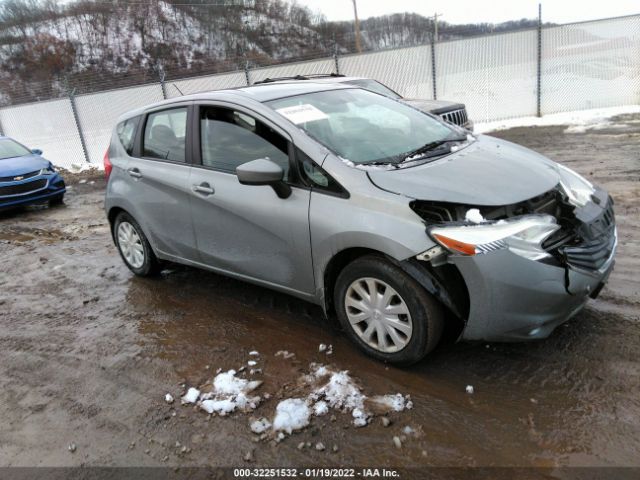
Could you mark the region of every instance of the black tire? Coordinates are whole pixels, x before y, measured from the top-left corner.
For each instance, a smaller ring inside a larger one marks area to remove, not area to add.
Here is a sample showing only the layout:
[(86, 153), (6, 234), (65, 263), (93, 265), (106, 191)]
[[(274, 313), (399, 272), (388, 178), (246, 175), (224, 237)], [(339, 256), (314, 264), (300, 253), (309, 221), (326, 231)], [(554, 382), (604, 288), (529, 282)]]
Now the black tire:
[[(135, 274), (142, 277), (155, 275), (159, 273), (160, 269), (160, 264), (149, 242), (141, 228), (132, 216), (125, 212), (120, 212), (115, 219), (113, 226), (113, 236), (115, 244), (122, 259), (127, 267)], [(118, 234), (120, 226), (125, 222), (131, 226), (139, 237), (144, 257), (141, 266), (134, 265), (127, 259), (120, 245)]]
[[(381, 361), (403, 366), (414, 364), (424, 358), (438, 343), (442, 334), (444, 319), (443, 309), (440, 303), (430, 294), (414, 279), (397, 266), (381, 256), (368, 255), (359, 258), (347, 265), (338, 276), (334, 290), (334, 299), (338, 320), (353, 342), (369, 355)], [(401, 349), (392, 353), (384, 352), (369, 345), (355, 331), (348, 318), (345, 304), (347, 292), (352, 283), (365, 278), (371, 278), (380, 280), (393, 288), (409, 310), (413, 330), (408, 338), (408, 343)]]
[(49, 205), (51, 206), (55, 206), (62, 205), (64, 202), (64, 194), (61, 194), (54, 197), (49, 200)]

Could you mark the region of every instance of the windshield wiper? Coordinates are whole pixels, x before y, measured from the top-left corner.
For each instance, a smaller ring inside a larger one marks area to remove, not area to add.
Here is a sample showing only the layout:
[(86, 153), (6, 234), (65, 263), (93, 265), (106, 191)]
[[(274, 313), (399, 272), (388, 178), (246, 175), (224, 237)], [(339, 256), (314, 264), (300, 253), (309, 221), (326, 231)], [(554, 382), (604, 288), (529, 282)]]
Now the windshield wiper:
[[(443, 145), (450, 143), (459, 142), (467, 140), (466, 136), (462, 137), (457, 137), (430, 142), (414, 150), (400, 155), (397, 163), (401, 163), (423, 154), (434, 151), (435, 150)], [(416, 157), (415, 160), (419, 160)]]

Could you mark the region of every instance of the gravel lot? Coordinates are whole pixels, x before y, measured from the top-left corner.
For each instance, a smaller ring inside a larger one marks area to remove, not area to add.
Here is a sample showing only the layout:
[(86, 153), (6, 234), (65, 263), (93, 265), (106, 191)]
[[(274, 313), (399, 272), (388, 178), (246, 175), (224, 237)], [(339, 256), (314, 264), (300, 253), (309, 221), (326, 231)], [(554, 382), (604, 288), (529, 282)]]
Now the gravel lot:
[[(444, 344), (427, 360), (407, 371), (389, 367), (362, 356), (315, 307), (287, 296), (202, 271), (177, 267), (154, 279), (135, 278), (124, 266), (111, 242), (103, 209), (104, 182), (100, 178), (73, 184), (64, 206), (0, 213), (0, 466), (134, 465), (139, 466), (312, 466), (331, 465), (412, 467), (427, 466), (621, 466), (640, 465), (640, 367), (637, 360), (640, 347), (640, 150), (640, 115), (617, 116), (611, 126), (566, 134), (566, 127), (517, 128), (494, 134), (532, 148), (573, 168), (608, 189), (615, 199), (620, 243), (616, 268), (599, 299), (544, 341), (526, 344)], [(349, 415), (339, 413), (314, 418), (310, 427), (281, 441), (260, 440), (248, 429), (251, 416), (272, 418), (278, 399), (294, 395), (311, 361), (349, 370), (367, 395), (398, 393), (411, 395), (413, 410), (389, 414), (390, 426), (377, 417), (368, 427), (354, 428)], [(252, 349), (260, 352), (256, 377), (264, 381), (258, 392), (271, 394), (252, 415), (237, 413), (221, 418), (179, 403), (185, 388), (210, 382), (218, 368), (225, 370), (245, 365)], [(333, 355), (317, 350), (320, 343), (333, 345)], [(276, 354), (283, 349), (296, 354), (291, 359)], [(164, 401), (166, 392), (177, 398), (172, 405)], [(464, 392), (467, 385), (474, 386), (474, 394)], [(321, 451), (314, 447), (320, 441), (326, 448)]]

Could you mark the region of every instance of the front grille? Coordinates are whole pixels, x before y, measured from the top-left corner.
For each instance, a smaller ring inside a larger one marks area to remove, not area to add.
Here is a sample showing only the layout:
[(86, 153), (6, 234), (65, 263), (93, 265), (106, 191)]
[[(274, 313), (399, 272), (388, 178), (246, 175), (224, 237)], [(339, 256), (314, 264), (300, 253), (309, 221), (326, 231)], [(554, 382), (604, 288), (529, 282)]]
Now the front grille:
[(615, 227), (615, 218), (612, 199), (608, 199), (608, 203), (607, 207), (602, 214), (592, 221), (581, 225), (577, 231), (577, 237), (572, 244), (567, 244), (563, 247), (559, 248), (559, 252), (564, 256), (568, 264), (578, 268), (593, 270), (598, 270), (605, 264), (612, 254), (615, 247), (616, 240)]
[(562, 250), (568, 263), (573, 266), (584, 269), (593, 270), (598, 270), (604, 265), (611, 255), (615, 247), (615, 229), (612, 228), (607, 234), (589, 242), (583, 243), (578, 246), (572, 247), (564, 247)]
[(462, 126), (467, 123), (468, 119), (467, 113), (465, 108), (459, 109), (439, 114), (445, 121), (452, 123), (459, 126)]
[(44, 188), (47, 184), (47, 179), (41, 179), (34, 181), (15, 185), (5, 186), (0, 187), (0, 196), (18, 195), (27, 193)]
[[(23, 174), (11, 176), (9, 177), (0, 177), (0, 182), (10, 182), (19, 181), (37, 176), (40, 172), (39, 170)], [(17, 177), (20, 180), (16, 180)]]

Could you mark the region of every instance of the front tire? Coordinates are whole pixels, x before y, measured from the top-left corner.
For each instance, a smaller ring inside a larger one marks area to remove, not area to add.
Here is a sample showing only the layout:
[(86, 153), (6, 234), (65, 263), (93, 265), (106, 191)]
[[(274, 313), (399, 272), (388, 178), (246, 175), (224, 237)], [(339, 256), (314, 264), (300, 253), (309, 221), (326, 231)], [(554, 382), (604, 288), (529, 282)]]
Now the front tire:
[(157, 274), (160, 269), (159, 263), (147, 239), (139, 225), (127, 212), (121, 212), (115, 219), (113, 230), (115, 243), (122, 259), (129, 269), (135, 274), (139, 276), (149, 276)]
[(334, 290), (334, 300), (339, 321), (348, 335), (361, 349), (374, 358), (398, 365), (410, 365), (423, 359), (437, 344), (441, 337), (443, 326), (443, 311), (441, 305), (414, 279), (397, 266), (381, 256), (370, 255), (357, 259), (346, 266), (339, 275)]

